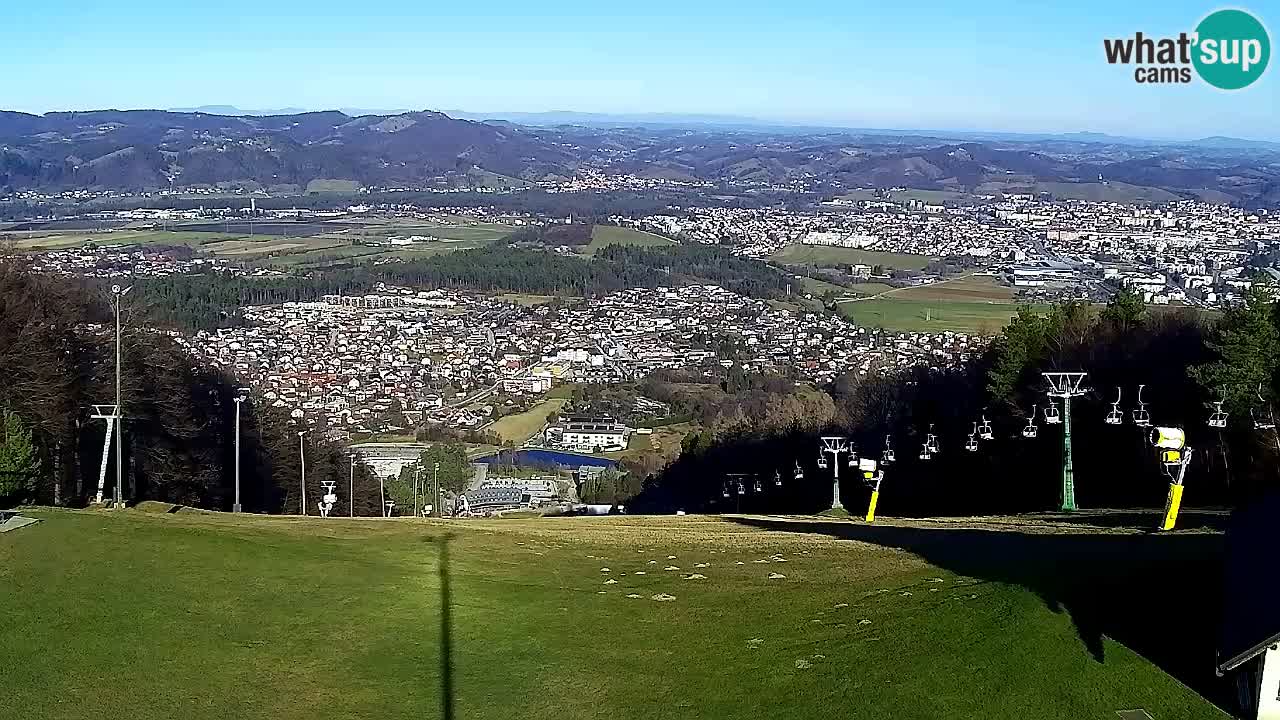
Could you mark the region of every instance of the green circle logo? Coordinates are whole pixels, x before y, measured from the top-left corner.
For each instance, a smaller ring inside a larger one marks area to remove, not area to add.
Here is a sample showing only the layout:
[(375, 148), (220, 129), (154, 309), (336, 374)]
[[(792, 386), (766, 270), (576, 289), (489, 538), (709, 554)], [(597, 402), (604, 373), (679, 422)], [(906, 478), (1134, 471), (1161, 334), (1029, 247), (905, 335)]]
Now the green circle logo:
[(1226, 9), (1216, 11), (1204, 18), (1195, 29), (1198, 37), (1192, 59), (1194, 65), (1201, 78), (1212, 86), (1225, 90), (1237, 90), (1250, 85), (1262, 75), (1268, 64), (1270, 53), (1270, 41), (1266, 30), (1260, 21), (1252, 15), (1241, 10)]

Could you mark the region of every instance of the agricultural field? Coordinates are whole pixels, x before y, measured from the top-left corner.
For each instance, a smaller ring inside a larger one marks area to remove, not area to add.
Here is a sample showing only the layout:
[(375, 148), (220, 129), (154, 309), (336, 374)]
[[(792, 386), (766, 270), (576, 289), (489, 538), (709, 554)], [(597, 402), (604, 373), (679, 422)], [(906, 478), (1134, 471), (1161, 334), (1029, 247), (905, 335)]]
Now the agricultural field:
[(1228, 717), (1206, 697), (1221, 699), (1223, 682), (1212, 677), (1214, 618), (1205, 588), (1216, 586), (1222, 536), (1188, 531), (1165, 535), (992, 519), (865, 523), (795, 518), (634, 517), (467, 520), (298, 518), (179, 512), (32, 510), (41, 523), (0, 536), (0, 666), (5, 669), (5, 705), (27, 719), (220, 717), (283, 720), (320, 717), (573, 719), (578, 718), (1115, 718), (1117, 711), (1141, 709), (1160, 720)]
[[(482, 247), (511, 233), (511, 226), (491, 223), (444, 222), (430, 223), (389, 218), (382, 222), (337, 221), (324, 223), (298, 223), (296, 232), (288, 232), (293, 224), (271, 223), (272, 234), (252, 233), (247, 223), (232, 223), (226, 227), (232, 232), (217, 232), (185, 230), (116, 230), (99, 232), (79, 231), (56, 232), (42, 231), (5, 233), (10, 239), (0, 240), (0, 244), (8, 243), (18, 251), (33, 252), (81, 247), (87, 242), (103, 245), (185, 245), (213, 255), (262, 267), (311, 267), (349, 261), (368, 262), (380, 258), (416, 259), (447, 252)], [(379, 245), (392, 235), (421, 235), (433, 237), (434, 241), (407, 246)]]
[(668, 238), (644, 231), (616, 226), (602, 225), (595, 225), (592, 229), (592, 240), (581, 250), (584, 255), (593, 256), (600, 250), (609, 245), (624, 245), (650, 247), (662, 247), (674, 245), (676, 243)]
[(814, 265), (825, 266), (858, 264), (879, 265), (902, 270), (920, 270), (927, 266), (931, 258), (924, 256), (882, 252), (850, 248), (796, 244), (792, 244), (773, 254), (770, 259), (784, 265)]
[(529, 410), (502, 417), (489, 426), (487, 430), (494, 432), (503, 440), (513, 442), (519, 445), (524, 443), (545, 425), (549, 416), (559, 412), (568, 401), (566, 398), (550, 398), (539, 403)]

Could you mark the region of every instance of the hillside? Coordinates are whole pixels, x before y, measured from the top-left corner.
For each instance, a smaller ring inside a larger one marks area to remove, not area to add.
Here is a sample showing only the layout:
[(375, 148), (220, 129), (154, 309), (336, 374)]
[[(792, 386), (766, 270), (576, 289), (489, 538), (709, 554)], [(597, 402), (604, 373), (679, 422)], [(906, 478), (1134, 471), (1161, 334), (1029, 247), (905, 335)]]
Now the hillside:
[[(710, 718), (1104, 718), (1138, 707), (1163, 720), (1226, 717), (1210, 702), (1228, 683), (1213, 677), (1206, 590), (1215, 586), (1222, 536), (1203, 532), (1156, 536), (1016, 522), (855, 524), (755, 518), (657, 517), (452, 521), (290, 518), (205, 513), (33, 511), (43, 522), (5, 535), (0, 547), (0, 579), (10, 591), (0, 596), (0, 666), (5, 668), (5, 703), (26, 718), (371, 718)], [(113, 634), (99, 630), (110, 617), (128, 618)]]
[[(1263, 144), (1246, 147), (1231, 141), (1162, 146), (1117, 140), (1104, 144), (1059, 138), (968, 141), (908, 134), (695, 127), (561, 125), (550, 127), (521, 126), (511, 122), (462, 120), (429, 111), (351, 116), (337, 110), (276, 115), (229, 115), (151, 110), (104, 110), (33, 115), (0, 111), (0, 194), (21, 190), (130, 190), (219, 187), (267, 191), (276, 195), (299, 195), (309, 190), (339, 188), (512, 188), (574, 176), (580, 169), (680, 182), (715, 182), (746, 188), (797, 184), (844, 193), (853, 188), (891, 187), (978, 192), (1034, 192), (1043, 184), (1089, 184), (1100, 179), (1134, 186), (1131, 199), (1213, 196), (1242, 204), (1269, 205), (1280, 197), (1280, 150)], [(1067, 189), (1066, 197), (1087, 192)]]

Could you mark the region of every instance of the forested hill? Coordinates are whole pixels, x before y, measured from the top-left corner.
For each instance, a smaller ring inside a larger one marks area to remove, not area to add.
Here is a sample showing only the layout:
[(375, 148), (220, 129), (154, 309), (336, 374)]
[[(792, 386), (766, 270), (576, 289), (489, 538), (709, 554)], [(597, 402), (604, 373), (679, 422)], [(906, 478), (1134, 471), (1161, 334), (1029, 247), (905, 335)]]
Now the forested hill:
[(422, 289), (442, 288), (471, 291), (595, 296), (635, 287), (647, 288), (694, 283), (716, 284), (750, 296), (766, 298), (779, 297), (786, 291), (786, 277), (780, 270), (764, 263), (734, 256), (727, 249), (713, 246), (680, 245), (663, 248), (608, 246), (592, 260), (540, 250), (521, 249), (501, 245), (432, 256), (420, 260), (315, 271), (311, 274), (279, 278), (246, 278), (212, 274), (175, 276), (140, 281), (139, 296), (155, 323), (184, 330), (204, 329), (235, 324), (240, 306), (316, 300), (327, 294), (368, 292), (377, 282)]

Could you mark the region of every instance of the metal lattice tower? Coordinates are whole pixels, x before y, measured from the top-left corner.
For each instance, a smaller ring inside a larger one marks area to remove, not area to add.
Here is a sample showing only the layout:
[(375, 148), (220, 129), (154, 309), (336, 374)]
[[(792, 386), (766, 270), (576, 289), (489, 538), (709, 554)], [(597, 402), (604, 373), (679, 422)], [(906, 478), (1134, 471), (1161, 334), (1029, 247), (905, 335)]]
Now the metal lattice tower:
[(853, 452), (847, 438), (843, 436), (824, 436), (820, 438), (822, 444), (819, 453), (830, 453), (832, 457), (833, 481), (833, 496), (831, 510), (841, 510), (843, 507), (840, 496), (839, 475), (839, 454), (844, 453), (849, 453), (852, 459)]
[(1061, 511), (1071, 512), (1076, 510), (1074, 487), (1073, 455), (1071, 433), (1071, 398), (1085, 394), (1088, 391), (1080, 387), (1087, 374), (1083, 372), (1044, 372), (1043, 374), (1050, 388), (1047, 394), (1051, 397), (1061, 398), (1063, 402), (1063, 457)]

